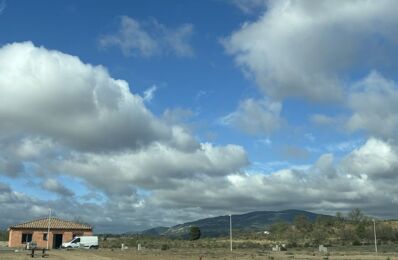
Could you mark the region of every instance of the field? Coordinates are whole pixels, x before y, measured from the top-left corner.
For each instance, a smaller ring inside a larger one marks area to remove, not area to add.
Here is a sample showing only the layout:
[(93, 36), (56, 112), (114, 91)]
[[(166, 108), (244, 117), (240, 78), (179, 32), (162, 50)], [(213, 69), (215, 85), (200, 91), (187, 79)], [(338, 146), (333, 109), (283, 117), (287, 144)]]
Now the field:
[[(398, 259), (398, 253), (381, 253), (377, 255), (372, 253), (349, 251), (338, 251), (330, 252), (328, 256), (319, 253), (312, 250), (277, 252), (273, 252), (262, 250), (236, 250), (232, 252), (225, 249), (215, 249), (211, 250), (197, 249), (184, 250), (180, 249), (162, 251), (160, 250), (147, 250), (139, 251), (132, 249), (122, 251), (119, 249), (101, 249), (97, 250), (50, 250), (48, 259), (63, 259), (67, 260), (88, 259), (108, 260), (112, 259), (117, 260), (125, 260), (129, 259), (134, 260), (167, 260), (178, 259), (191, 260), (223, 259), (221, 260), (238, 259), (246, 260), (253, 259), (340, 259), (390, 259)], [(10, 252), (0, 250), (0, 260), (31, 259), (27, 251)], [(42, 258), (39, 254), (37, 257)]]

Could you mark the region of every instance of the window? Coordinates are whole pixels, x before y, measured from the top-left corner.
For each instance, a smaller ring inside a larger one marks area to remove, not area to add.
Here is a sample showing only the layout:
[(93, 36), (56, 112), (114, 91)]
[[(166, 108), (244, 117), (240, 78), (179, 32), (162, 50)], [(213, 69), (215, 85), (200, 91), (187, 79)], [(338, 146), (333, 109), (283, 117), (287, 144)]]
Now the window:
[(30, 233), (23, 233), (22, 236), (21, 243), (23, 244), (29, 242), (33, 241), (32, 240), (32, 234)]
[(80, 242), (80, 238), (75, 238), (77, 239), (74, 239), (73, 243), (79, 243)]
[(43, 233), (43, 241), (47, 241), (47, 233)]

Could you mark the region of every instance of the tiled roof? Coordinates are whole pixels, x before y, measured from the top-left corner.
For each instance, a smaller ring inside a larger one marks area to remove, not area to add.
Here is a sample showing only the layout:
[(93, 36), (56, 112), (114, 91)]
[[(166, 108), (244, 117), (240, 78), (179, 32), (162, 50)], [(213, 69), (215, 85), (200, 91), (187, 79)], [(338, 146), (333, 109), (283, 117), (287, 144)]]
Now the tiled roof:
[[(57, 218), (50, 218), (50, 229), (71, 229), (88, 230), (92, 230), (92, 227), (86, 224), (82, 224), (71, 221), (62, 220)], [(39, 219), (15, 225), (10, 227), (10, 228), (19, 229), (47, 229), (48, 227), (49, 219), (47, 218), (42, 218), (44, 219)]]

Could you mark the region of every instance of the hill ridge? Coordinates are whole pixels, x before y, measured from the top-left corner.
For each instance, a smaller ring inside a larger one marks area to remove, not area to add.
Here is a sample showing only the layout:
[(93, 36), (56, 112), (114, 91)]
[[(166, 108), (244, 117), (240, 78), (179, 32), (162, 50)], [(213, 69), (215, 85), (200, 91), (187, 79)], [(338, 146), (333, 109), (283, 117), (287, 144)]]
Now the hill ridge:
[[(295, 209), (286, 209), (288, 210), (272, 211), (255, 211), (239, 214), (232, 214), (233, 231), (254, 232), (264, 231), (272, 224), (281, 221), (289, 223), (292, 223), (294, 219), (297, 215), (305, 215), (310, 221), (314, 221), (318, 216), (325, 217), (334, 217), (332, 216), (323, 214), (319, 214), (308, 211)], [(228, 235), (229, 229), (229, 215), (222, 215), (214, 217), (200, 219), (179, 224), (169, 227), (156, 227), (141, 231), (142, 232), (130, 232), (127, 234), (137, 234), (157, 236), (180, 237), (186, 237), (191, 226), (197, 226), (201, 229), (202, 237), (215, 237)]]

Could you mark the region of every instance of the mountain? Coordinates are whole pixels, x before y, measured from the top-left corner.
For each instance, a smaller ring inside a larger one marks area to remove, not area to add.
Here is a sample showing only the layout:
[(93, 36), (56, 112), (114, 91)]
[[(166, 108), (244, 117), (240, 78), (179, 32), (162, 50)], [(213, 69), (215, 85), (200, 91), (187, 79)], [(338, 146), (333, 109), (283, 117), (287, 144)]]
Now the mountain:
[(157, 236), (162, 235), (170, 229), (169, 227), (157, 227), (149, 229), (140, 232), (138, 233), (142, 235)]
[[(281, 221), (292, 223), (295, 217), (299, 215), (305, 215), (310, 221), (314, 221), (318, 216), (332, 218), (332, 216), (313, 213), (311, 212), (299, 210), (285, 210), (283, 211), (258, 211), (236, 215), (232, 215), (232, 222), (233, 230), (246, 232), (251, 231), (264, 231), (272, 224)], [(228, 214), (225, 216), (220, 216), (211, 218), (207, 218), (181, 224), (168, 228), (163, 227), (153, 228), (140, 232), (140, 234), (169, 236), (172, 237), (186, 237), (191, 226), (197, 226), (201, 229), (202, 237), (210, 237), (225, 236), (229, 234), (229, 223), (230, 219)]]

